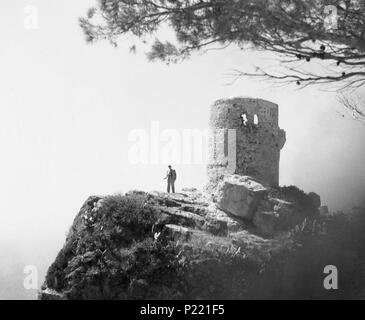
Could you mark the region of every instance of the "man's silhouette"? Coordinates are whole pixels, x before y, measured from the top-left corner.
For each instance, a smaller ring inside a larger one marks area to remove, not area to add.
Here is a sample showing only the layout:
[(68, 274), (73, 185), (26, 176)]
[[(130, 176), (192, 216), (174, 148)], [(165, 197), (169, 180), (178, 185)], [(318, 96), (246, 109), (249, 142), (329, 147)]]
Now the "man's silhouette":
[(170, 166), (169, 164), (167, 174), (165, 178), (166, 180), (167, 178), (167, 192), (170, 193), (170, 188), (172, 189), (172, 193), (175, 193), (175, 182), (177, 175), (176, 176), (176, 172), (173, 168), (172, 170), (171, 164)]

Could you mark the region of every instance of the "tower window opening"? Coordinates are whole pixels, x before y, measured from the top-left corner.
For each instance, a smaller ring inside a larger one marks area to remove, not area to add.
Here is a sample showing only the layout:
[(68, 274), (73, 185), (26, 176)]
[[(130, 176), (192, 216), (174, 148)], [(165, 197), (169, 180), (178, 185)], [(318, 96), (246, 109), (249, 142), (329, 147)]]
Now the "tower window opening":
[(224, 156), (227, 157), (228, 155), (228, 137), (229, 139), (228, 134), (228, 129), (225, 129), (224, 134)]
[(245, 113), (241, 115), (241, 125), (246, 127), (247, 126), (248, 118), (247, 120), (247, 116)]
[(254, 116), (254, 125), (258, 125), (259, 121), (258, 116), (256, 113)]

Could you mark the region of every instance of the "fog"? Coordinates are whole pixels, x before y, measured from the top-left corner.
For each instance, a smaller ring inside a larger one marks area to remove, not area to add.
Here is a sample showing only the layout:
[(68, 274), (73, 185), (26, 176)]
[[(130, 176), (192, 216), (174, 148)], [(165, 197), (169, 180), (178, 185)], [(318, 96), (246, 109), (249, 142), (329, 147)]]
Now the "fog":
[[(233, 69), (244, 69), (267, 57), (253, 53), (244, 54), (238, 48), (210, 51), (180, 64), (167, 66), (161, 63), (148, 63), (142, 50), (133, 55), (123, 43), (117, 50), (105, 42), (92, 46), (86, 44), (76, 19), (95, 1), (91, 0), (73, 1), (35, 0), (31, 3), (39, 9), (39, 27), (33, 31), (24, 28), (24, 7), (29, 4), (25, 1), (2, 0), (0, 4), (0, 26), (3, 31), (0, 54), (0, 143), (1, 147), (0, 168), (1, 219), (0, 228), (0, 299), (35, 299), (36, 290), (25, 290), (23, 283), (25, 278), (24, 267), (31, 265), (38, 269), (38, 287), (42, 284), (46, 270), (63, 244), (66, 234), (83, 202), (89, 195), (118, 193), (132, 189), (151, 190), (163, 190), (166, 163), (132, 164), (127, 154), (133, 144), (127, 139), (133, 130), (140, 129), (150, 132), (153, 121), (157, 121), (161, 132), (166, 129), (173, 129), (180, 133), (185, 129), (206, 130), (210, 104), (221, 97), (248, 96), (266, 99), (279, 104), (280, 127), (286, 130), (287, 141), (281, 153), (280, 185), (296, 185), (307, 192), (313, 191), (321, 195), (322, 202), (334, 210), (345, 210), (364, 202), (365, 172), (364, 125), (346, 116), (342, 118), (343, 109), (336, 99), (335, 92), (323, 91), (315, 87), (299, 90), (294, 87), (276, 87), (271, 84), (250, 79), (241, 79), (232, 84), (228, 72)], [(205, 163), (175, 163), (178, 174), (178, 189), (187, 186), (202, 187), (205, 181)]]

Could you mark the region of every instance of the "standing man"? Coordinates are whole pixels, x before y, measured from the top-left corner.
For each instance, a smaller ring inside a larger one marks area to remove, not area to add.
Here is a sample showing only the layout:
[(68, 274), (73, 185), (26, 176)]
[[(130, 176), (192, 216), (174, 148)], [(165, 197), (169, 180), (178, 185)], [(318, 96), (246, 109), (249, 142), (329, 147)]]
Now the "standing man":
[(165, 178), (163, 179), (167, 179), (167, 192), (170, 193), (170, 188), (172, 189), (172, 193), (175, 193), (175, 182), (177, 175), (176, 176), (176, 172), (173, 168), (172, 170), (171, 164), (170, 166), (169, 164), (167, 174)]

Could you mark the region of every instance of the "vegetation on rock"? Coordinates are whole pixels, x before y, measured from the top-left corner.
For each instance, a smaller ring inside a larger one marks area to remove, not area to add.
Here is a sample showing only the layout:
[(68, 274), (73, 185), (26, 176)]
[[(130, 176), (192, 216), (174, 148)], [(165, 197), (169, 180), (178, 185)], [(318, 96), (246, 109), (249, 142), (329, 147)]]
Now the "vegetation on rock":
[[(202, 195), (193, 192), (171, 196), (157, 193), (131, 192), (124, 196), (90, 197), (85, 203), (76, 217), (64, 246), (49, 269), (40, 299), (211, 299), (298, 298), (302, 299), (319, 298), (365, 298), (365, 273), (362, 267), (365, 261), (364, 211), (359, 210), (356, 214), (308, 218), (285, 235), (274, 239), (263, 238), (247, 231), (244, 224), (237, 228), (226, 219), (212, 218), (210, 210)], [(337, 265), (340, 273), (340, 290), (331, 292), (323, 289), (323, 268), (329, 264)]]

